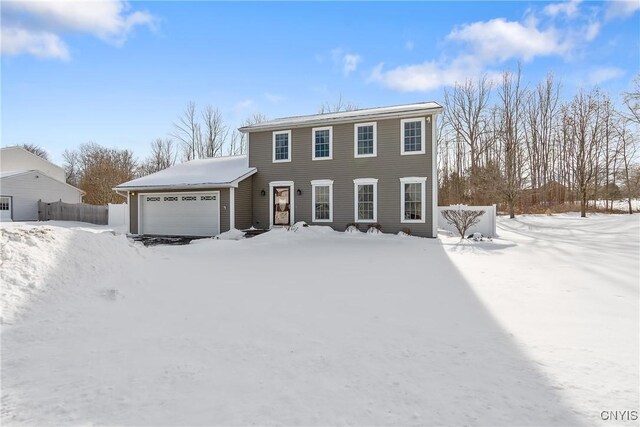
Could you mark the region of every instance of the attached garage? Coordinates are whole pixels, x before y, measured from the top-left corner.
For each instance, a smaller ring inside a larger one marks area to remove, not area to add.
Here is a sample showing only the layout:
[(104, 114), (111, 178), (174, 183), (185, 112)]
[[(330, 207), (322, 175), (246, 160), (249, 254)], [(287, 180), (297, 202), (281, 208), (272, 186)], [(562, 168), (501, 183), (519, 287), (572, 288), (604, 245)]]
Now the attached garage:
[(192, 160), (150, 175), (121, 184), (114, 189), (121, 194), (127, 193), (130, 217), (129, 225), (131, 234), (137, 234), (163, 236), (213, 236), (234, 228), (242, 229), (251, 227), (252, 175), (256, 172), (256, 168), (249, 168), (246, 156), (227, 157)]

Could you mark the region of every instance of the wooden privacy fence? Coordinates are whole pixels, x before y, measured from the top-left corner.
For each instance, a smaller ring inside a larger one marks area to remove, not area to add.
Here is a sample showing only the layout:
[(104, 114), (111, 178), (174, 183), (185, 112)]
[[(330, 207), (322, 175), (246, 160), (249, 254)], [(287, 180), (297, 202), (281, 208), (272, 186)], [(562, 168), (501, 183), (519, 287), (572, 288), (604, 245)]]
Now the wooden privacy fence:
[(50, 220), (75, 221), (85, 222), (102, 225), (108, 224), (108, 207), (104, 205), (92, 205), (83, 203), (71, 204), (60, 201), (56, 202), (46, 203), (39, 200), (38, 207), (39, 221)]

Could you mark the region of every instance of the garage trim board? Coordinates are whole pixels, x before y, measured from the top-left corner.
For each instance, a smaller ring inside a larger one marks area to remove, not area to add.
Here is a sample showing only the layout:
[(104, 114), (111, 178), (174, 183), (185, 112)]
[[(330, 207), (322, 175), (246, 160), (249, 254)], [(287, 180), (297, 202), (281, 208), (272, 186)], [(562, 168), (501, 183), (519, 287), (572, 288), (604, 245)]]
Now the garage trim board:
[[(166, 192), (138, 193), (138, 222), (140, 229), (140, 234), (155, 235), (208, 236), (220, 234), (221, 221), (220, 208), (221, 203), (220, 196), (220, 191), (193, 191), (191, 192)], [(151, 206), (153, 210), (153, 215), (145, 216), (145, 208), (149, 210)], [(150, 221), (157, 221), (157, 224), (149, 224)], [(211, 210), (205, 206), (210, 205)]]

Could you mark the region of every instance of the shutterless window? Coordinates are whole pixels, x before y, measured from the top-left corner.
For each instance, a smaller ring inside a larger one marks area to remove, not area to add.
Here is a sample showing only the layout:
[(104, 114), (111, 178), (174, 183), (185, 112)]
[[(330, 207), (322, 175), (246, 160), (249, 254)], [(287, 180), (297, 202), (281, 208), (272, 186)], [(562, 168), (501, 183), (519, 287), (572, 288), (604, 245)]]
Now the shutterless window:
[(277, 133), (274, 137), (275, 140), (274, 143), (275, 144), (274, 151), (275, 149), (274, 158), (276, 161), (289, 160), (289, 133)]
[(315, 213), (315, 220), (330, 220), (330, 188), (327, 184), (327, 186), (315, 186), (315, 203), (314, 207)]
[(404, 220), (422, 220), (422, 183), (404, 183)]
[(313, 144), (313, 153), (312, 160), (332, 159), (332, 127), (325, 127), (321, 128), (312, 128)]
[(358, 201), (358, 213), (357, 220), (374, 220), (374, 184), (359, 184), (357, 193)]
[(422, 143), (421, 135), (422, 131), (421, 128), (422, 124), (419, 120), (414, 122), (405, 122), (404, 127), (404, 152), (410, 152), (421, 151)]
[(0, 211), (8, 211), (10, 206), (10, 199), (7, 197), (0, 197)]
[(355, 157), (371, 157), (376, 156), (376, 123), (355, 124)]

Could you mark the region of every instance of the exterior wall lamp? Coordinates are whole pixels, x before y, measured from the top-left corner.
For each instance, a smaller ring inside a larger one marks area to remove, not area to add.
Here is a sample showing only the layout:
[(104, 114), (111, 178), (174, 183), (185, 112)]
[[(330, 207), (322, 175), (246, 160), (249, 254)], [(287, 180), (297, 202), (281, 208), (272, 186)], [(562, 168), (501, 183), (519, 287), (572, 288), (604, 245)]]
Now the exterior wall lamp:
[(297, 189), (297, 195), (300, 196), (302, 195), (302, 191), (301, 189)]
[(266, 194), (266, 192), (263, 188), (260, 193), (263, 198)]

